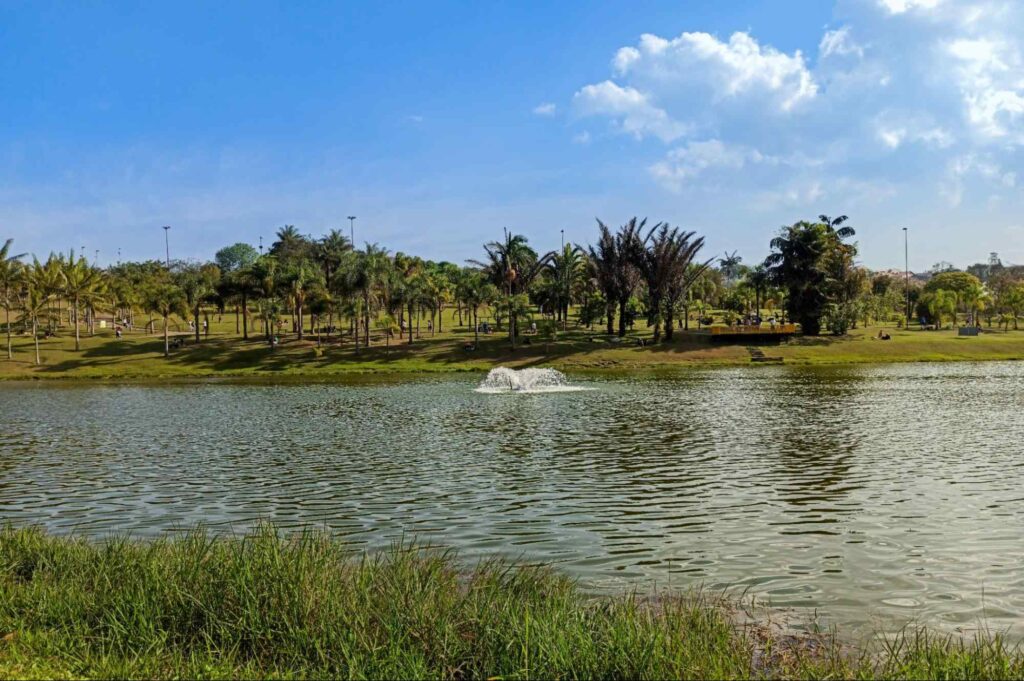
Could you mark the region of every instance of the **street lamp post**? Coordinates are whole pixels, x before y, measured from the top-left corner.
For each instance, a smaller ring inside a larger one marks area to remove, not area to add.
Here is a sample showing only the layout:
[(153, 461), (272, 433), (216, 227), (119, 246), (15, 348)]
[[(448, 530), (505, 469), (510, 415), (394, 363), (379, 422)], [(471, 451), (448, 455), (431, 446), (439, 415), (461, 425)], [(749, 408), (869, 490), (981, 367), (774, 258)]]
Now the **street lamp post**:
[(561, 235), (561, 242), (562, 250), (564, 251), (565, 242), (564, 237), (564, 229), (560, 229)]
[(163, 229), (165, 232), (165, 245), (166, 265), (169, 269), (170, 266), (169, 253), (169, 238), (168, 234), (171, 227), (168, 225), (164, 225)]
[(356, 216), (350, 216), (352, 215), (346, 217), (350, 222), (350, 237), (351, 247), (355, 250), (354, 233), (354, 221), (356, 218)]
[(259, 237), (259, 251), (262, 257), (263, 251), (263, 239), (262, 235), (260, 236)]
[(905, 285), (906, 307), (906, 315), (908, 330), (911, 317), (909, 286), (909, 261), (908, 238), (908, 228), (903, 228), (905, 244)]

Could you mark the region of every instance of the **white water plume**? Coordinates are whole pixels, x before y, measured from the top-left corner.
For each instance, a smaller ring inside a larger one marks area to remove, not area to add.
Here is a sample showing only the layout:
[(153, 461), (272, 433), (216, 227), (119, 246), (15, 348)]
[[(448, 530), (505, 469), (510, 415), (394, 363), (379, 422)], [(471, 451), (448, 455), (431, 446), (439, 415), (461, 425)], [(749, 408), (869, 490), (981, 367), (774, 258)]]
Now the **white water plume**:
[(489, 372), (476, 389), (480, 393), (531, 393), (570, 392), (586, 389), (582, 387), (570, 385), (565, 375), (557, 370), (546, 368), (528, 368), (517, 370), (506, 367), (496, 367)]

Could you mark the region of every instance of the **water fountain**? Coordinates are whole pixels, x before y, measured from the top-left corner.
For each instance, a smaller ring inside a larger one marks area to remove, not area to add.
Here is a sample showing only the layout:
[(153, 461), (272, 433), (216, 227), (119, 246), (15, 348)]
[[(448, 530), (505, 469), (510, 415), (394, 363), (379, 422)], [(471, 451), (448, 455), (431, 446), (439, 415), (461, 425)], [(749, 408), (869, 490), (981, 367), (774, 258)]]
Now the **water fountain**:
[(507, 393), (511, 392), (522, 393), (570, 392), (586, 389), (579, 386), (570, 385), (565, 375), (561, 372), (548, 368), (528, 368), (517, 370), (506, 367), (496, 367), (489, 372), (476, 389), (476, 392), (487, 393)]

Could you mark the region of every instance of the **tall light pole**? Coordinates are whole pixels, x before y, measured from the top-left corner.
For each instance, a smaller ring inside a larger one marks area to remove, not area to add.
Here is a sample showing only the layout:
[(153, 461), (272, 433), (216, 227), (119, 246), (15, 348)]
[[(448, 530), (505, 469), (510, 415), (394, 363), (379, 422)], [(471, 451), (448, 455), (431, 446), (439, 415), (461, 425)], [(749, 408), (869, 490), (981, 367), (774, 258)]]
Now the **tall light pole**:
[(168, 234), (171, 227), (168, 225), (164, 225), (163, 229), (165, 232), (165, 243), (166, 265), (170, 269), (169, 250), (169, 238)]
[(348, 216), (347, 218), (350, 222), (350, 240), (352, 249), (355, 249), (354, 234), (354, 221), (356, 218), (356, 216)]
[(263, 239), (262, 235), (260, 236), (259, 237), (259, 251), (262, 256), (263, 253)]
[(561, 242), (562, 250), (564, 251), (565, 242), (564, 237), (564, 229), (560, 229), (561, 235)]
[(911, 317), (909, 287), (909, 261), (908, 238), (908, 228), (904, 227), (902, 229), (904, 233), (905, 247), (905, 284), (906, 306), (906, 315), (908, 330)]
[(95, 249), (94, 254), (94, 265), (95, 267), (98, 263), (98, 259), (99, 249)]

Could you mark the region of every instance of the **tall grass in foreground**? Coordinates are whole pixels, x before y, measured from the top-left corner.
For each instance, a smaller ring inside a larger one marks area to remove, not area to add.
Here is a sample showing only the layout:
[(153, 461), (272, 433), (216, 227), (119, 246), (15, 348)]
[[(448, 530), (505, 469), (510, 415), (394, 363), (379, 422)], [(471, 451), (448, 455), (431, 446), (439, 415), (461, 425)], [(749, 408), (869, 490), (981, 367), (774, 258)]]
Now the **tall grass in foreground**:
[(323, 534), (307, 532), (285, 539), (266, 526), (236, 539), (215, 538), (199, 530), (180, 538), (146, 542), (115, 540), (99, 543), (49, 536), (37, 529), (0, 529), (0, 677), (147, 677), (568, 678), (715, 678), (792, 677), (1012, 678), (1024, 676), (1024, 656), (995, 636), (964, 642), (914, 632), (871, 651), (853, 652), (826, 638), (773, 637), (766, 628), (738, 626), (726, 602), (701, 596), (654, 600), (630, 596), (598, 600), (582, 594), (570, 580), (544, 568), (518, 567), (492, 560), (465, 570), (451, 553), (405, 546), (368, 556), (355, 556)]

